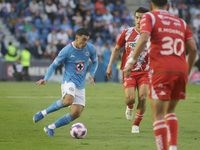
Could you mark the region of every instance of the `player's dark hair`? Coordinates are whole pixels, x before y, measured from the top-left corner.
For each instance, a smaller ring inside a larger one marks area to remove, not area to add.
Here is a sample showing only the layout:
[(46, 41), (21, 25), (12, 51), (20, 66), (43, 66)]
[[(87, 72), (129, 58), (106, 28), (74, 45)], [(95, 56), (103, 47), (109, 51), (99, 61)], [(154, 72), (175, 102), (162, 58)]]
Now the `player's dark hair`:
[(135, 14), (138, 13), (145, 13), (150, 11), (148, 9), (143, 7), (139, 7), (135, 12)]
[(80, 36), (84, 35), (89, 36), (89, 32), (84, 28), (81, 28), (77, 30), (75, 34), (79, 36)]
[(169, 0), (151, 0), (156, 6), (160, 6), (161, 7), (166, 5), (168, 1)]

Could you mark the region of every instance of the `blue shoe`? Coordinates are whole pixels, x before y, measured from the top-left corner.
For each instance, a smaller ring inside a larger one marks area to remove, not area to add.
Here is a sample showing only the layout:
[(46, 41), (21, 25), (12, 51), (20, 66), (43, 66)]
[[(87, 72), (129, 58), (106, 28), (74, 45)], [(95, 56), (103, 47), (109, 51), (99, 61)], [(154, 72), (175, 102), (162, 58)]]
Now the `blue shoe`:
[(40, 112), (38, 112), (38, 113), (34, 115), (33, 120), (35, 123), (39, 121), (44, 118), (43, 114)]
[(44, 126), (44, 130), (46, 134), (47, 133), (49, 137), (54, 137), (54, 130), (53, 129), (49, 129), (47, 125), (45, 128)]

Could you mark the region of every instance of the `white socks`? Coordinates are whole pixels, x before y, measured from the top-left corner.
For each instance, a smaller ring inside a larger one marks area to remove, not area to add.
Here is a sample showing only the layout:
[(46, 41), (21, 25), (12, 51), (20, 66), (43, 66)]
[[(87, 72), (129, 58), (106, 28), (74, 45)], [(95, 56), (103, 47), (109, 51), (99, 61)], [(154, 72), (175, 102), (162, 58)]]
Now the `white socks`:
[(49, 130), (50, 129), (53, 129), (53, 131), (56, 127), (54, 123), (50, 125), (48, 125)]
[(177, 150), (177, 146), (173, 145), (175, 146), (171, 146), (170, 145), (169, 150)]
[(43, 116), (47, 115), (47, 114), (46, 110), (45, 110), (41, 111), (41, 112)]

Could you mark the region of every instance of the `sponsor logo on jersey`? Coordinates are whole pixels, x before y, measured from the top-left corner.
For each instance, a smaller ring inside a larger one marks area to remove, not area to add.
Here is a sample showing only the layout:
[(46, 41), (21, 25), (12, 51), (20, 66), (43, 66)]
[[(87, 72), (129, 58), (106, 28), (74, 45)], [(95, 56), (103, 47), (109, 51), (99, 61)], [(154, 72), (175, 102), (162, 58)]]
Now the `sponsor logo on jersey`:
[(181, 22), (177, 19), (169, 16), (164, 16), (159, 14), (158, 16), (162, 21), (164, 19), (177, 22)]
[(133, 49), (135, 48), (136, 44), (135, 42), (128, 42), (129, 46)]
[(168, 25), (168, 27), (171, 23), (172, 22), (163, 20), (161, 21), (164, 25)]
[(135, 40), (132, 36), (130, 39), (131, 40)]
[(77, 72), (81, 72), (84, 71), (84, 62), (80, 62), (82, 63), (76, 63), (76, 70)]
[(89, 52), (88, 51), (84, 53), (86, 54), (84, 55), (89, 56)]

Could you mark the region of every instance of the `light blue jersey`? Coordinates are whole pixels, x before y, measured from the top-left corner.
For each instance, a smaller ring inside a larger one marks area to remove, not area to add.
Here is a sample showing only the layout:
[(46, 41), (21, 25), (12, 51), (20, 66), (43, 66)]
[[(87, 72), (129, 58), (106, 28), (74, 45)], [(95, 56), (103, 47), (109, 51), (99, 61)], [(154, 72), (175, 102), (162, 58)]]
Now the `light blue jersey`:
[(63, 48), (50, 66), (45, 76), (44, 80), (48, 80), (49, 79), (56, 68), (58, 66), (62, 63), (64, 63), (65, 69), (63, 79), (63, 84), (66, 80), (66, 82), (73, 82), (76, 86), (77, 88), (81, 89), (85, 88), (86, 74), (89, 59), (91, 59), (92, 63), (91, 72), (90, 70), (90, 75), (94, 77), (94, 75), (97, 69), (98, 65), (98, 58), (94, 47), (92, 44), (88, 43), (87, 44), (83, 49), (78, 49), (74, 47), (73, 42)]

